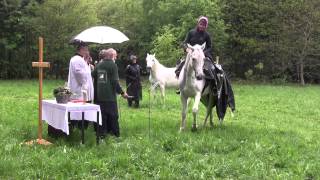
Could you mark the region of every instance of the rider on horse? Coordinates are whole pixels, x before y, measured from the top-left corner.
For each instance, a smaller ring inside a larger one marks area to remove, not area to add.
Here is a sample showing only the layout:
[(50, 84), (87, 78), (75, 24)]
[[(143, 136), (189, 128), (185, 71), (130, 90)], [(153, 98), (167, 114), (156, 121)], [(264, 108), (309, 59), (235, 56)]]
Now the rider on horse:
[[(215, 69), (217, 68), (222, 70), (220, 66), (216, 67), (213, 63), (212, 50), (212, 45), (211, 38), (208, 32), (206, 31), (208, 26), (208, 18), (204, 16), (201, 16), (198, 20), (197, 27), (189, 31), (182, 45), (185, 51), (189, 53), (190, 50), (187, 45), (188, 44), (193, 45), (197, 44), (201, 45), (205, 43), (205, 47), (204, 52), (206, 58), (205, 59), (205, 63), (203, 68), (204, 70), (206, 80), (207, 79), (214, 79)], [(185, 61), (186, 60), (182, 59), (177, 63), (177, 68), (175, 72), (177, 77), (178, 77), (185, 62)]]
[[(202, 16), (198, 19), (196, 28), (189, 31), (182, 45), (186, 53), (192, 50), (188, 48), (187, 44), (193, 46), (196, 44), (201, 45), (205, 43), (205, 47), (203, 51), (204, 51), (205, 59), (203, 67), (204, 75), (205, 75), (206, 83), (205, 87), (210, 86), (210, 90), (215, 94), (218, 95), (219, 102), (218, 102), (217, 106), (219, 114), (219, 117), (223, 117), (225, 112), (226, 106), (230, 106), (233, 111), (235, 110), (235, 104), (232, 87), (230, 82), (226, 76), (222, 68), (218, 63), (213, 61), (212, 50), (213, 49), (212, 45), (211, 38), (208, 32), (206, 31), (208, 26), (208, 17)], [(175, 72), (177, 77), (178, 77), (185, 63), (185, 59), (183, 58), (177, 63), (177, 67)], [(181, 91), (177, 90), (177, 95)]]

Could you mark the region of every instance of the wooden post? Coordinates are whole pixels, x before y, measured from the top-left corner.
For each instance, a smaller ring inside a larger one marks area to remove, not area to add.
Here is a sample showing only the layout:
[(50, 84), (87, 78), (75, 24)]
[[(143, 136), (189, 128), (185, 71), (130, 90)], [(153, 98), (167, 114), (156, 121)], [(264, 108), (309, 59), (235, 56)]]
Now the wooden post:
[(42, 83), (43, 77), (43, 68), (48, 68), (50, 67), (50, 63), (48, 62), (43, 62), (43, 38), (41, 37), (39, 37), (39, 61), (37, 62), (32, 62), (32, 67), (36, 67), (39, 68), (39, 97), (38, 101), (39, 105), (38, 118), (38, 139), (36, 140), (32, 140), (28, 142), (25, 143), (29, 145), (35, 143), (43, 145), (47, 145), (51, 144), (51, 143), (43, 139), (42, 138), (42, 89), (43, 81)]

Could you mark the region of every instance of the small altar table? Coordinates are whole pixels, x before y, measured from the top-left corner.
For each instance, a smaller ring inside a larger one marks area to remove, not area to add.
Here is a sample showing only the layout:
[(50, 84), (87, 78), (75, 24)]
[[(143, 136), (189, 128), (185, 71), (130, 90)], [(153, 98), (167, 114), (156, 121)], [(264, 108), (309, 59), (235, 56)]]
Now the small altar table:
[(95, 122), (96, 122), (96, 132), (97, 144), (99, 144), (99, 126), (98, 124), (102, 125), (102, 120), (100, 106), (95, 104), (87, 103), (75, 103), (69, 102), (66, 104), (59, 104), (54, 100), (42, 100), (42, 120), (46, 122), (53, 127), (57, 129), (59, 129), (66, 133), (68, 136), (69, 134), (69, 123), (67, 123), (71, 120), (81, 120), (82, 122), (82, 129), (81, 127), (82, 135), (82, 143), (84, 143), (84, 120)]

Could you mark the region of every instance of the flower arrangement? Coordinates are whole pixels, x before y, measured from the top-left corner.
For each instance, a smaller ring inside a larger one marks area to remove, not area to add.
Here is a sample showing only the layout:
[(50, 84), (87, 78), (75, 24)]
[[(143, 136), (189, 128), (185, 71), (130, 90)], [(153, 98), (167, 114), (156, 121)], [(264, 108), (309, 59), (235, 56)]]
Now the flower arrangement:
[(57, 103), (61, 103), (66, 104), (70, 99), (70, 95), (71, 97), (72, 93), (70, 89), (71, 88), (65, 87), (59, 87), (53, 90), (53, 95), (55, 96)]

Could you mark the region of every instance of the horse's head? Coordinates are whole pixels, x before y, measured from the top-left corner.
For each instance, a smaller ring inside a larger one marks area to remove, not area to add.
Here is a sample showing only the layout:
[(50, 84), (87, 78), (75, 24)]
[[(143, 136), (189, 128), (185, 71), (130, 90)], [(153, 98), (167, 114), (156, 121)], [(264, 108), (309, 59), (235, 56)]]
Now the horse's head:
[(156, 62), (157, 61), (155, 57), (155, 54), (151, 54), (147, 53), (146, 62), (147, 62), (146, 67), (146, 68), (150, 73), (151, 68), (152, 69)]
[(195, 72), (195, 75), (196, 79), (200, 80), (204, 77), (203, 68), (205, 56), (203, 51), (205, 47), (205, 43), (201, 45), (195, 44), (197, 45), (192, 46), (189, 44), (188, 43), (188, 48), (192, 50), (188, 53), (187, 57), (189, 65), (192, 67)]

